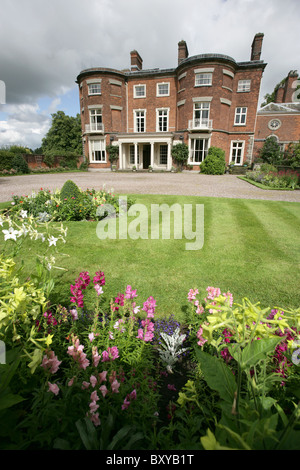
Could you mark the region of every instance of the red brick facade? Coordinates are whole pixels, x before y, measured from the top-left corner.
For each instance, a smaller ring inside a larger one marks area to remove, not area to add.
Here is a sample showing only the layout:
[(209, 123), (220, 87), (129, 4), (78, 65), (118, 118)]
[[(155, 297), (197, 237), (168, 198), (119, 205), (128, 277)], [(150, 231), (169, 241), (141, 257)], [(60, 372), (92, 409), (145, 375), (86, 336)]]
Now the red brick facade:
[(297, 71), (291, 71), (286, 78), (281, 83), (275, 91), (274, 102), (270, 103), (258, 110), (253, 155), (254, 159), (259, 157), (259, 153), (266, 139), (270, 137), (275, 137), (280, 145), (282, 151), (284, 151), (290, 142), (299, 142), (300, 138), (300, 99), (297, 97), (300, 91), (296, 89), (300, 82)]
[(76, 77), (79, 88), (80, 106), (84, 147), (84, 152), (92, 167), (109, 167), (110, 163), (105, 148), (109, 144), (118, 145), (119, 149), (118, 165), (120, 169), (129, 169), (134, 165), (138, 168), (146, 168), (150, 165), (156, 169), (170, 170), (173, 164), (171, 154), (172, 146), (180, 142), (185, 142), (189, 148), (189, 162), (197, 171), (210, 146), (220, 147), (225, 151), (226, 161), (241, 165), (247, 160), (252, 160), (257, 108), (262, 76), (266, 64), (260, 60), (263, 34), (259, 33), (255, 37), (252, 44), (250, 60), (245, 62), (237, 62), (231, 57), (219, 54), (205, 54), (189, 57), (186, 42), (181, 40), (178, 44), (178, 63), (177, 68), (142, 70), (143, 61), (137, 51), (131, 51), (131, 70), (118, 70), (98, 68), (84, 70)]

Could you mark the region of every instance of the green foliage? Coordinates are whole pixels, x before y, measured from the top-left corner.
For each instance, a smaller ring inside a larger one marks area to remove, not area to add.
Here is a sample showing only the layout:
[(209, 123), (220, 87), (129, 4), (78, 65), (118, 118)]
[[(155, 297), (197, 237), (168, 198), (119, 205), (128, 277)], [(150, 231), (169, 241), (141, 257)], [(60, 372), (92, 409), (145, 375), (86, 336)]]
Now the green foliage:
[(71, 180), (67, 180), (64, 184), (62, 188), (60, 193), (60, 197), (61, 201), (63, 201), (67, 198), (78, 198), (80, 195), (80, 190), (76, 184)]
[(281, 159), (281, 153), (280, 146), (275, 137), (270, 137), (265, 140), (265, 141), (263, 146), (259, 154), (260, 158), (266, 163), (273, 165), (275, 165), (279, 163)]
[(109, 159), (111, 163), (114, 163), (117, 159), (118, 161), (119, 155), (119, 147), (117, 146), (112, 145), (108, 145), (107, 147), (106, 145), (106, 151), (109, 155)]
[(50, 168), (54, 167), (55, 160), (55, 156), (50, 154), (46, 155), (45, 155), (43, 159), (43, 162)]
[(289, 143), (285, 151), (284, 152), (281, 164), (291, 166), (291, 168), (293, 168), (300, 167), (300, 141), (297, 143)]
[(181, 143), (173, 146), (171, 152), (173, 158), (176, 163), (180, 165), (181, 170), (184, 164), (185, 165), (188, 159), (189, 154), (188, 147), (185, 143)]
[(225, 173), (226, 166), (225, 157), (225, 152), (221, 149), (217, 147), (210, 147), (210, 148), (207, 155), (205, 159), (200, 165), (201, 173), (208, 174), (217, 175), (221, 175)]
[(59, 155), (64, 155), (68, 152), (72, 152), (81, 155), (82, 151), (81, 126), (81, 121), (79, 113), (76, 117), (67, 116), (63, 111), (59, 111), (56, 113), (52, 114), (52, 124), (48, 132), (42, 141), (42, 147), (43, 153), (47, 154), (50, 152)]
[(25, 174), (27, 174), (30, 172), (27, 161), (20, 155), (19, 156), (18, 154), (14, 156), (12, 160), (12, 168), (13, 168), (18, 172)]
[(9, 171), (12, 167), (12, 162), (14, 155), (13, 153), (8, 150), (4, 149), (1, 149), (0, 152), (0, 171), (4, 171), (3, 170)]

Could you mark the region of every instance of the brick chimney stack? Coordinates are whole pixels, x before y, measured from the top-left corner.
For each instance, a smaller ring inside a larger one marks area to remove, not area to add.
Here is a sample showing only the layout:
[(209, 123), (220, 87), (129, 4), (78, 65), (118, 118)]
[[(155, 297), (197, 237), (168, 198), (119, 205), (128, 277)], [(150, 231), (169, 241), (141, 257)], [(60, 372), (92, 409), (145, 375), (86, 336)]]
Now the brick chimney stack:
[(262, 45), (264, 34), (262, 33), (257, 33), (254, 38), (251, 49), (251, 61), (259, 61), (260, 59), (262, 49)]
[(143, 61), (141, 57), (137, 51), (135, 50), (134, 50), (130, 52), (131, 58), (131, 71), (143, 70), (142, 69), (142, 65)]
[(186, 42), (183, 40), (181, 40), (178, 44), (178, 66), (184, 59), (188, 58), (189, 53), (188, 50)]

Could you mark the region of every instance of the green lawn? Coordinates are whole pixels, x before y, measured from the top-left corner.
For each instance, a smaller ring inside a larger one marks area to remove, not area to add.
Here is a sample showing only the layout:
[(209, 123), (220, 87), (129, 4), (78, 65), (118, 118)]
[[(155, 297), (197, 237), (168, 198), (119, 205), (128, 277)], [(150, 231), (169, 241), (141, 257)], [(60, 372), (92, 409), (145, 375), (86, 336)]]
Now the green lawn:
[[(99, 240), (96, 234), (97, 222), (70, 222), (63, 224), (69, 228), (66, 245), (61, 248), (67, 256), (59, 259), (59, 264), (69, 270), (65, 272), (56, 272), (57, 281), (54, 294), (55, 302), (67, 302), (70, 294), (69, 285), (74, 282), (80, 271), (87, 270), (92, 275), (99, 269), (105, 272), (106, 281), (105, 292), (108, 299), (124, 291), (128, 283), (138, 291), (138, 305), (142, 306), (143, 302), (151, 295), (157, 300), (157, 312), (162, 315), (175, 314), (178, 319), (184, 320), (184, 314), (187, 304), (187, 294), (190, 288), (197, 288), (204, 298), (207, 286), (219, 287), (224, 292), (230, 290), (237, 302), (246, 297), (265, 306), (300, 307), (300, 255), (299, 244), (300, 222), (300, 203), (295, 203), (237, 199), (147, 195), (134, 195), (136, 203), (145, 204), (150, 209), (150, 204), (204, 204), (204, 247), (197, 251), (187, 251), (184, 246), (188, 240), (147, 240), (115, 239)], [(26, 262), (25, 274), (29, 274), (33, 265), (38, 244), (26, 242), (26, 247), (23, 251), (23, 257)]]

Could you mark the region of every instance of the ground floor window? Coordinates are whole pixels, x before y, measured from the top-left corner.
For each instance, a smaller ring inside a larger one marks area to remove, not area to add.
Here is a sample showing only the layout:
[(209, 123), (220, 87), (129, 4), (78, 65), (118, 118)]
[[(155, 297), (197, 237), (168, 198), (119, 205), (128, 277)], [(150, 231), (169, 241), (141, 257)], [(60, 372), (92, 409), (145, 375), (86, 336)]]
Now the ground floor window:
[(167, 165), (168, 157), (168, 145), (160, 145), (159, 162), (160, 165)]
[(102, 162), (102, 163), (106, 162), (105, 144), (105, 140), (103, 139), (99, 139), (101, 140), (91, 140), (89, 141), (90, 149), (90, 158), (92, 162)]
[[(134, 165), (135, 163), (135, 147), (134, 145), (130, 145), (130, 164)], [(139, 164), (140, 163), (139, 158), (139, 146), (137, 146), (137, 164)]]
[(236, 165), (241, 165), (243, 161), (244, 147), (244, 141), (232, 141), (231, 144), (231, 150), (230, 161)]
[(194, 138), (196, 139), (191, 139), (191, 145), (190, 162), (193, 163), (201, 163), (206, 158), (208, 150), (209, 143), (209, 139), (207, 138)]

